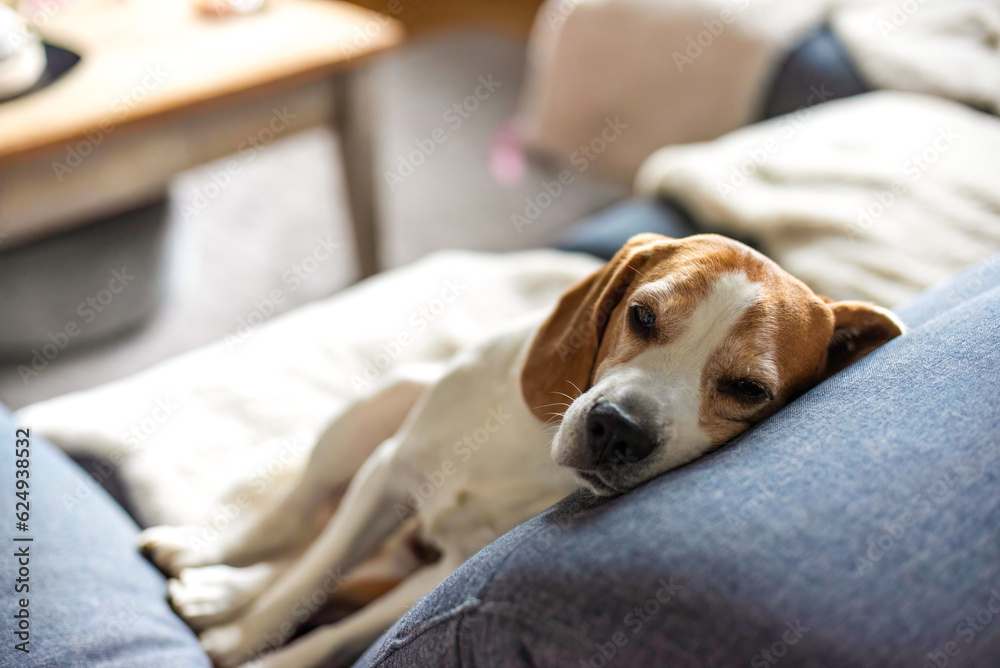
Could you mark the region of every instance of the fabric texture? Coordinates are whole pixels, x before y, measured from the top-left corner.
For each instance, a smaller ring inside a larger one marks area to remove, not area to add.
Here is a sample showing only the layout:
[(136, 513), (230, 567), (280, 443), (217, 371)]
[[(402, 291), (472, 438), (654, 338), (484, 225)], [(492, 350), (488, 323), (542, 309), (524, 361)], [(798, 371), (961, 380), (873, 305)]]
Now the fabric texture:
[[(38, 667), (55, 668), (91, 666), (130, 668), (208, 668), (210, 663), (193, 634), (167, 605), (165, 579), (139, 555), (135, 542), (137, 527), (92, 479), (34, 431), (30, 431), (29, 510), (28, 532), (8, 531), (19, 537), (33, 537), (32, 542), (12, 542), (8, 536), (5, 548), (2, 608), (4, 643), (0, 653), (0, 667)], [(0, 509), (13, 525), (15, 506), (15, 431), (18, 426), (7, 411), (0, 406), (0, 457), (4, 491)], [(22, 597), (28, 600), (29, 641), (26, 654), (14, 649), (16, 624)], [(14, 592), (14, 569), (22, 565), (12, 555), (27, 545), (28, 592)]]
[(756, 239), (762, 251), (818, 292), (835, 299), (866, 299), (892, 307), (1000, 250), (1000, 193), (995, 186), (995, 175), (1000, 172), (1000, 120), (949, 100), (906, 93), (878, 91), (831, 102), (739, 130), (712, 142), (666, 147), (651, 155), (636, 178), (637, 193), (674, 199), (684, 205), (699, 223), (713, 231)]
[(295, 479), (322, 430), (353, 401), (375, 390), (399, 369), (438, 363), (505, 324), (513, 317), (539, 309), (550, 310), (564, 291), (601, 265), (591, 257), (542, 250), (508, 254), (449, 251), (434, 254), (408, 267), (384, 273), (329, 298), (264, 323), (273, 303), (264, 297), (225, 340), (168, 361), (124, 380), (35, 404), (18, 411), (19, 419), (69, 453), (88, 455), (113, 462), (141, 524), (197, 525), (209, 532), (226, 530), (233, 518), (226, 505), (245, 492), (254, 504), (265, 504)]
[[(708, 140), (758, 120), (769, 80), (780, 61), (806, 32), (821, 23), (829, 0), (597, 0), (548, 0), (538, 12), (529, 44), (529, 68), (515, 124), (526, 143), (579, 165), (586, 163), (604, 176), (629, 184), (642, 161), (653, 151), (665, 145)], [(622, 125), (618, 134), (608, 132), (609, 122)]]
[[(843, 83), (946, 97), (996, 114), (1000, 93), (1000, 6), (989, 0), (635, 0), (549, 0), (540, 8), (529, 44), (529, 69), (515, 123), (527, 144), (571, 161), (585, 161), (606, 176), (629, 183), (645, 158), (660, 147), (710, 140), (766, 117), (766, 100), (773, 98), (783, 62), (804, 35), (829, 21), (838, 51), (843, 50), (862, 81), (848, 82), (835, 72), (827, 89), (822, 77), (807, 82), (816, 92), (802, 104), (808, 107), (838, 97), (837, 86)], [(608, 118), (628, 126), (619, 136), (601, 144)]]
[(811, 391), (731, 445), (607, 502), (580, 492), (492, 543), (418, 604), (356, 664), (390, 668), (420, 665), (451, 666), (733, 666), (860, 667), (988, 666), (1000, 664), (1000, 416), (1000, 259), (999, 255), (898, 310), (912, 330)]
[(995, 114), (1000, 110), (1000, 5), (994, 0), (840, 0), (830, 19), (835, 32), (855, 62), (863, 77), (875, 87), (926, 94), (952, 99)]

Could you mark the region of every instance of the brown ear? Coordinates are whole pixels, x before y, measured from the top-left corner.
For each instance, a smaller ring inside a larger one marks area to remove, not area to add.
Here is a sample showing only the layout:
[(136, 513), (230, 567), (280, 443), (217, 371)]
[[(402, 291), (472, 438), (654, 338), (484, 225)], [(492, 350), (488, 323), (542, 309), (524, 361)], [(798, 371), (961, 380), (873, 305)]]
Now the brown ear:
[(886, 309), (862, 301), (842, 301), (828, 303), (833, 313), (835, 322), (834, 329), (828, 348), (827, 366), (823, 377), (831, 376), (904, 332), (906, 327), (896, 316)]
[(561, 412), (552, 408), (553, 403), (565, 401), (559, 392), (574, 396), (577, 389), (582, 392), (588, 389), (602, 338), (612, 313), (621, 301), (633, 279), (652, 256), (662, 257), (672, 243), (670, 238), (655, 234), (640, 234), (631, 238), (606, 265), (566, 292), (560, 299), (555, 309), (536, 334), (529, 349), (521, 374), (522, 394), (528, 406), (540, 420), (546, 421), (549, 414)]

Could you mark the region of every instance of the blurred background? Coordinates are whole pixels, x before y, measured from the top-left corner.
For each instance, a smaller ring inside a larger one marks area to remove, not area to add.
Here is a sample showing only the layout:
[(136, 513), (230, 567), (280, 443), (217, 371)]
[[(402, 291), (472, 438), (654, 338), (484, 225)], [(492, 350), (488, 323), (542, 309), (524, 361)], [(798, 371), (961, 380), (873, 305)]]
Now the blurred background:
[(720, 231), (752, 242), (812, 285), (836, 297), (859, 296), (892, 305), (1000, 248), (997, 105), (1000, 96), (1000, 7), (996, 2), (732, 0), (475, 0), (364, 0), (4, 0), (0, 5), (0, 401), (14, 408), (123, 377), (163, 359), (256, 326), (299, 305), (332, 295), (362, 278), (446, 247), (504, 251), (551, 245), (605, 255), (635, 231)]
[[(256, 156), (240, 155), (237, 146), (269, 125), (267, 104), (261, 121), (240, 119), (244, 129), (231, 144), (240, 169), (224, 187), (218, 183), (232, 157), (220, 147), (217, 158), (196, 166), (175, 161), (182, 168), (169, 178), (160, 209), (156, 190), (97, 207), (96, 216), (71, 212), (50, 222), (33, 216), (25, 242), (36, 252), (22, 261), (23, 246), (0, 256), (3, 291), (0, 378), (0, 399), (12, 408), (128, 375), (165, 357), (221, 338), (256, 309), (253, 303), (280, 289), (287, 297), (267, 317), (334, 293), (358, 279), (347, 192), (337, 130), (332, 118), (261, 138)], [(379, 101), (369, 109), (375, 164), (381, 267), (399, 266), (442, 246), (506, 250), (546, 244), (572, 221), (623, 196), (628, 189), (584, 177), (542, 213), (534, 226), (518, 235), (509, 219), (538, 189), (548, 170), (531, 165), (516, 182), (499, 183), (490, 170), (491, 145), (515, 111), (525, 69), (525, 41), (537, 3), (480, 2), (481, 21), (447, 4), (403, 0), (394, 16), (387, 5), (380, 8), (411, 31), (378, 47), (389, 50), (359, 64)], [(65, 159), (73, 140), (59, 144), (32, 174), (1, 172), (0, 198), (22, 198), (30, 177), (35, 208), (60, 197), (86, 171), (108, 170), (96, 182), (128, 180), (137, 163), (153, 160), (168, 148), (161, 141), (185, 141), (172, 136), (119, 156), (122, 165), (102, 164), (100, 152), (126, 132), (140, 134), (157, 130), (117, 128), (61, 182), (49, 165)], [(190, 6), (186, 0), (114, 0), (103, 2), (19, 3), (40, 34), (58, 21), (61, 34), (76, 33), (74, 14), (93, 11), (99, 20), (118, 21), (124, 13), (163, 11), (153, 5)], [(132, 284), (89, 323), (75, 308), (109, 282), (111, 265), (123, 265), (144, 284)], [(82, 332), (46, 364), (42, 373), (25, 377), (17, 371), (70, 320), (78, 320)], [(389, 32), (361, 11), (350, 13), (342, 50), (335, 37), (329, 60), (353, 56), (351, 45), (366, 48), (363, 31)], [(238, 22), (266, 20), (281, 4), (317, 5), (276, 2), (254, 16), (199, 14), (192, 8), (190, 17), (208, 32), (242, 28)], [(392, 171), (439, 128), (448, 135), (401, 183), (388, 183), (383, 173)], [(142, 84), (143, 63), (128, 63), (132, 69), (102, 99), (108, 118), (117, 119), (116, 100)], [(288, 275), (314, 254), (319, 237), (337, 245), (328, 259), (301, 270), (302, 280)], [(101, 238), (67, 238), (61, 248), (42, 248), (51, 229), (68, 237), (96, 224), (110, 228), (91, 231)], [(15, 141), (12, 116), (0, 111), (0, 144)], [(313, 101), (292, 97), (287, 111), (301, 117), (312, 113)], [(294, 31), (276, 37), (274, 48), (286, 54), (297, 47)], [(196, 112), (182, 112), (162, 123), (204, 124)], [(137, 247), (114, 249), (120, 260), (93, 257), (112, 242)], [(0, 231), (12, 239), (13, 212), (4, 207)], [(129, 41), (128, 25), (109, 31), (108, 38)], [(185, 54), (211, 68), (212, 52)], [(70, 111), (74, 101), (70, 95), (59, 106), (53, 113)], [(170, 58), (161, 52), (148, 55), (149, 65)], [(178, 38), (177, 49), (190, 50), (192, 38)], [(148, 93), (154, 96), (172, 83), (168, 73), (164, 82)], [(152, 209), (129, 215), (135, 201)], [(480, 77), (496, 83), (490, 91), (480, 87)], [(106, 222), (109, 217), (125, 213), (130, 220)]]

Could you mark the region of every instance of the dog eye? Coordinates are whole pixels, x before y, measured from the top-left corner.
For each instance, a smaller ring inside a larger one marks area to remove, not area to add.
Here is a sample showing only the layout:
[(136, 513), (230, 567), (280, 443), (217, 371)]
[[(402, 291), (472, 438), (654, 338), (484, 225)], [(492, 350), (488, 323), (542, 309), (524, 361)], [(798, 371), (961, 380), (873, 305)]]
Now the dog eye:
[(747, 378), (743, 378), (723, 383), (722, 390), (740, 399), (755, 402), (773, 399), (773, 396), (770, 391), (757, 381)]
[(644, 337), (649, 336), (656, 322), (656, 316), (654, 312), (648, 308), (640, 304), (635, 304), (630, 307), (629, 316), (630, 323), (633, 329), (639, 334)]

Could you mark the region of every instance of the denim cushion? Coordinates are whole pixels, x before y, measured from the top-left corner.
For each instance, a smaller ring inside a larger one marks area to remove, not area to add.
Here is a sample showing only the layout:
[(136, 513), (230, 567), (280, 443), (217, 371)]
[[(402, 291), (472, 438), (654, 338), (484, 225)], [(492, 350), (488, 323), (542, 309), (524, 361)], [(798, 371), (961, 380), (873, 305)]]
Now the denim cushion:
[[(14, 558), (4, 558), (4, 588), (0, 606), (6, 632), (0, 652), (0, 666), (30, 666), (63, 667), (80, 666), (168, 668), (208, 668), (210, 662), (197, 643), (196, 637), (167, 605), (165, 579), (140, 556), (135, 544), (136, 526), (95, 481), (68, 460), (65, 455), (40, 438), (30, 438), (29, 531), (23, 534), (13, 529), (14, 510), (15, 428), (10, 415), (0, 406), (0, 441), (3, 445), (0, 515), (11, 523), (6, 533), (34, 537), (34, 542), (8, 542), (4, 552), (11, 554), (20, 547), (29, 545), (29, 592), (15, 593), (9, 578), (14, 569)], [(28, 599), (30, 643), (28, 655), (15, 650), (12, 623), (22, 597)]]
[(987, 666), (1000, 665), (1000, 351), (1000, 256), (899, 309), (913, 330), (814, 389), (731, 445), (607, 502), (580, 492), (489, 545), (422, 601), (360, 659), (360, 666), (693, 666)]

